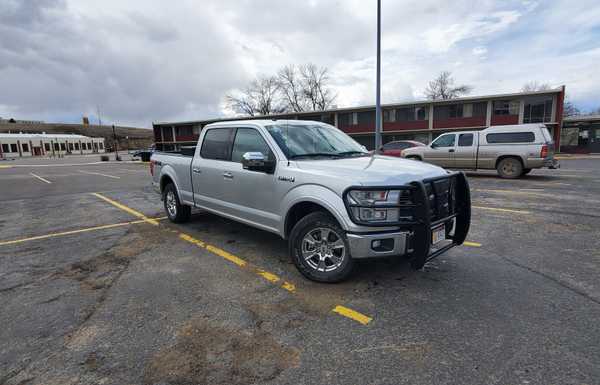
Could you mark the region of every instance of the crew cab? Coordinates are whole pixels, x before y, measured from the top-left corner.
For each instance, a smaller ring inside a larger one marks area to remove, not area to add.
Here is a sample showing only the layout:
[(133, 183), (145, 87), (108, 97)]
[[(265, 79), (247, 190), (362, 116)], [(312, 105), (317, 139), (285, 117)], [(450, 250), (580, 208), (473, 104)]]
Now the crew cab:
[(410, 148), (403, 150), (402, 156), (411, 159), (420, 160), (447, 168), (468, 170), (495, 169), (502, 178), (517, 178), (527, 174), (533, 169), (542, 167), (555, 168), (560, 167), (558, 162), (554, 157), (554, 143), (550, 134), (544, 124), (523, 124), (519, 125), (491, 126), (481, 131), (462, 131), (443, 134), (438, 137), (428, 146)]
[(179, 153), (154, 152), (151, 159), (153, 183), (161, 195), (168, 218), (177, 223), (189, 220), (192, 206), (276, 234), (288, 241), (291, 258), (301, 273), (309, 279), (322, 282), (336, 282), (347, 278), (358, 258), (407, 256), (412, 266), (419, 270), (428, 260), (465, 241), (470, 223), (470, 194), (466, 177), (460, 172), (451, 173), (437, 166), (416, 161), (367, 153), (366, 149), (335, 127), (320, 122), (273, 120), (244, 120), (209, 124), (202, 129), (196, 148), (185, 148)]

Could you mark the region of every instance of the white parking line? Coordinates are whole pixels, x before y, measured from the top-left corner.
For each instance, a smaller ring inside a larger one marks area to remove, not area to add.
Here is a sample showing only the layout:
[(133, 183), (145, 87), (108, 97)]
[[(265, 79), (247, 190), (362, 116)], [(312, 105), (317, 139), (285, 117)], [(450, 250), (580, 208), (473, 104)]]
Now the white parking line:
[(30, 173), (30, 175), (48, 184), (51, 184), (52, 182), (40, 176), (33, 173)]
[(85, 171), (81, 170), (78, 170), (78, 172), (86, 174), (95, 175), (103, 176), (106, 177), (116, 179), (120, 179), (120, 177), (111, 175), (94, 172)]

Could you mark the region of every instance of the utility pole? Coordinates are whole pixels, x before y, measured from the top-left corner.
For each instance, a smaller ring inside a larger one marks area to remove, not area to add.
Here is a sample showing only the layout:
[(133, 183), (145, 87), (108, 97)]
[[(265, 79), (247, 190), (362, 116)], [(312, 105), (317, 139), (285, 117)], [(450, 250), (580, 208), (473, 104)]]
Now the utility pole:
[(99, 126), (102, 126), (102, 123), (100, 113), (100, 109), (98, 104), (97, 106), (97, 111)]
[(115, 161), (119, 161), (120, 159), (118, 153), (118, 142), (116, 133), (115, 129), (115, 125), (113, 123), (112, 127), (114, 144), (115, 146)]
[(377, 44), (376, 77), (376, 110), (375, 133), (375, 152), (379, 151), (382, 145), (382, 115), (380, 95), (381, 93), (381, 34), (381, 0), (377, 0)]

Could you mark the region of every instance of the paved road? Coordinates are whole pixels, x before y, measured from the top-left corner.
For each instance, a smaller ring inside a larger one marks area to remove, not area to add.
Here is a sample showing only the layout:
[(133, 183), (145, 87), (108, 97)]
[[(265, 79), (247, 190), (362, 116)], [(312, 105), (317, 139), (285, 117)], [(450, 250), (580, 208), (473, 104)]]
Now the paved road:
[[(600, 273), (600, 171), (598, 160), (562, 161), (562, 170), (536, 170), (527, 178), (514, 181), (500, 180), (488, 172), (469, 175), (475, 208), (470, 240), (474, 246), (456, 248), (415, 273), (402, 261), (363, 261), (350, 281), (332, 286), (305, 281), (288, 260), (285, 242), (272, 235), (198, 211), (187, 225), (153, 224), (153, 219), (163, 216), (161, 203), (149, 185), (147, 166), (136, 164), (115, 164), (0, 169), (0, 358), (0, 384), (140, 383), (281, 384), (323, 383), (336, 384), (589, 384), (600, 383), (600, 285), (596, 280)], [(331, 311), (339, 305), (373, 318), (366, 326)]]

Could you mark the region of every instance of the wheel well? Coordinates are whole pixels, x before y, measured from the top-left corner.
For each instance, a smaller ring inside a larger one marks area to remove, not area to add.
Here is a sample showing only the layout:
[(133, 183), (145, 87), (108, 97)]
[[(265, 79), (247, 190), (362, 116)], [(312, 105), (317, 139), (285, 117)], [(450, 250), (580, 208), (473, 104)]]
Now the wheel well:
[(523, 161), (521, 157), (516, 155), (503, 155), (497, 158), (495, 165), (495, 168), (498, 168), (499, 163), (503, 160), (509, 158), (514, 158), (518, 160), (524, 168), (524, 164)]
[(171, 183), (171, 184), (173, 183), (172, 179), (168, 176), (167, 177), (166, 175), (162, 177), (160, 183), (160, 192), (162, 193), (167, 185)]
[(317, 211), (322, 211), (327, 213), (335, 218), (326, 208), (318, 204), (311, 202), (299, 202), (294, 205), (288, 212), (286, 216), (285, 225), (285, 238), (287, 238), (291, 232), (296, 223), (300, 220), (307, 215)]

